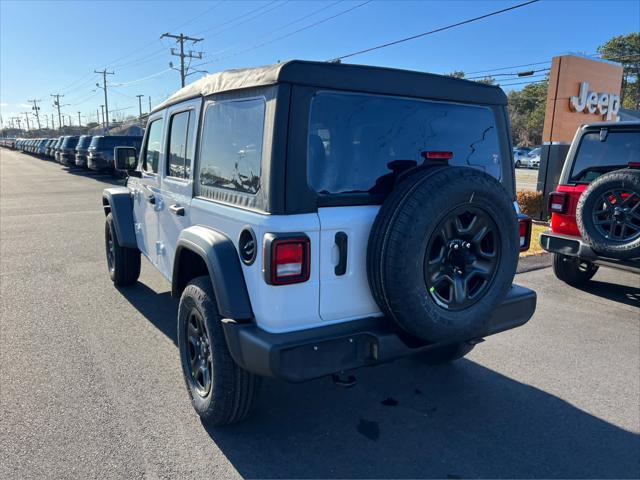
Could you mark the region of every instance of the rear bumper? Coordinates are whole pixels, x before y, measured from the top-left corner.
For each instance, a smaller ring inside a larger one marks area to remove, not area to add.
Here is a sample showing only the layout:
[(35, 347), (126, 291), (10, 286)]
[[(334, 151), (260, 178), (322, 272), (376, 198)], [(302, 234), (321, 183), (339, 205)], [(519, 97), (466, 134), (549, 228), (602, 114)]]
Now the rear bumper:
[(555, 233), (549, 230), (540, 234), (540, 243), (543, 249), (549, 252), (574, 257), (600, 265), (608, 266), (636, 272), (640, 272), (640, 259), (625, 260), (621, 260), (604, 257), (593, 251), (593, 249), (579, 237)]
[[(292, 382), (300, 382), (347, 370), (384, 363), (405, 356), (428, 350), (438, 345), (421, 343), (403, 338), (391, 321), (382, 317), (374, 317), (300, 331), (275, 334), (264, 331), (254, 324), (241, 324), (225, 320), (223, 328), (232, 358), (244, 369), (258, 375), (273, 377)], [(523, 325), (532, 317), (536, 306), (536, 292), (514, 284), (503, 302), (493, 313), (487, 332), (477, 338), (467, 339), (471, 343), (476, 343), (484, 337)]]

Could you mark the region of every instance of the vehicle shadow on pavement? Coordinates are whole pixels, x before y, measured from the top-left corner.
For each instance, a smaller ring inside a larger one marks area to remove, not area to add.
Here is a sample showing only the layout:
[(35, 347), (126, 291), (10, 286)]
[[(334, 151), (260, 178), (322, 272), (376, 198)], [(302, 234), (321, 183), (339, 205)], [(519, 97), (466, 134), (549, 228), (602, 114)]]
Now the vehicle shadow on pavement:
[(117, 178), (112, 174), (108, 172), (98, 172), (82, 168), (64, 167), (63, 168), (66, 172), (70, 174), (87, 178), (104, 183), (116, 186), (124, 186), (125, 178)]
[[(515, 380), (465, 358), (446, 366), (427, 366), (412, 357), (392, 363), (355, 371), (359, 383), (351, 389), (337, 388), (328, 377), (296, 385), (265, 378), (255, 411), (242, 423), (221, 428), (203, 427), (217, 446), (244, 478), (465, 478), (475, 477), (618, 478), (637, 478), (640, 473), (640, 436), (600, 419), (554, 395)], [(119, 289), (123, 296), (147, 319), (175, 343), (177, 303), (168, 292), (159, 293), (139, 282), (133, 286)], [(481, 345), (476, 348), (497, 348)]]
[(177, 347), (177, 336), (176, 323), (178, 304), (172, 297), (170, 292), (165, 292), (159, 293), (138, 281), (135, 285), (124, 287), (116, 287), (123, 296), (146, 318), (159, 330), (167, 336)]
[(627, 285), (609, 283), (596, 280), (592, 280), (577, 288), (583, 291), (610, 300), (631, 306), (634, 306), (640, 308), (640, 287), (635, 287)]
[(348, 391), (335, 387), (328, 378), (296, 386), (266, 379), (256, 411), (243, 423), (223, 428), (207, 428), (209, 435), (244, 478), (420, 478), (521, 477), (574, 478), (637, 477), (640, 472), (640, 437), (589, 414), (553, 395), (509, 378), (469, 360), (461, 360), (450, 366), (428, 367), (413, 359), (404, 359), (396, 363), (357, 372), (359, 384)]

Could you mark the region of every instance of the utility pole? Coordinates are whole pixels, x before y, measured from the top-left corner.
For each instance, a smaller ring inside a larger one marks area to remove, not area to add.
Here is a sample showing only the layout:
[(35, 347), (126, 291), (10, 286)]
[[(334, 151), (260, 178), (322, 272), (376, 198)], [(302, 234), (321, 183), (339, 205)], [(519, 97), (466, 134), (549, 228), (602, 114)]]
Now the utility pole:
[(58, 117), (59, 123), (59, 127), (63, 126), (62, 125), (61, 115), (60, 110), (60, 97), (64, 97), (64, 95), (58, 94), (51, 94), (51, 96), (55, 98), (53, 107), (57, 107)]
[(103, 127), (104, 129), (105, 121), (105, 111), (104, 107), (106, 106), (102, 105), (100, 106), (102, 110), (102, 121)]
[(38, 128), (39, 131), (41, 128), (39, 117), (39, 113), (40, 107), (38, 107), (37, 102), (41, 102), (41, 100), (34, 99), (32, 100), (28, 100), (28, 102), (32, 102), (34, 105), (32, 108), (32, 110), (34, 110), (37, 122)]
[(81, 117), (81, 113), (80, 111), (76, 112), (78, 113), (78, 126), (80, 127), (82, 126)]
[(53, 112), (51, 115), (51, 128), (54, 129), (55, 129), (54, 116)]
[(103, 89), (104, 93), (106, 117), (106, 129), (108, 132), (109, 124), (108, 107), (107, 84), (107, 75), (113, 75), (115, 72), (109, 72), (105, 69), (102, 71), (93, 71), (96, 73), (103, 75), (103, 83), (102, 87), (99, 83), (96, 83), (96, 86)]
[(136, 95), (139, 101), (139, 118), (143, 117), (142, 116), (142, 106), (141, 102), (144, 95)]
[(46, 127), (48, 131), (49, 128), (49, 116), (47, 115), (45, 115), (46, 123)]
[(148, 96), (149, 109), (149, 113), (151, 113), (152, 107), (151, 98), (152, 97)]
[(22, 112), (25, 116), (26, 119), (27, 131), (30, 130), (29, 120), (28, 116), (29, 112)]
[(20, 122), (20, 117), (14, 117), (18, 123), (18, 130), (22, 130), (22, 124)]
[[(195, 38), (183, 35), (182, 33), (176, 35), (168, 33), (163, 33), (160, 38), (167, 37), (175, 39), (180, 46), (179, 52), (178, 54), (174, 48), (171, 48), (171, 55), (180, 57), (180, 61), (181, 87), (185, 86), (186, 73), (184, 60), (186, 58), (193, 59), (191, 58), (202, 59), (202, 52), (194, 52), (190, 50), (186, 55), (184, 52), (184, 41), (190, 41), (194, 44), (203, 40), (202, 38)], [(173, 68), (172, 64), (169, 65)]]
[(68, 115), (69, 121), (69, 126), (72, 126), (72, 119), (71, 115)]

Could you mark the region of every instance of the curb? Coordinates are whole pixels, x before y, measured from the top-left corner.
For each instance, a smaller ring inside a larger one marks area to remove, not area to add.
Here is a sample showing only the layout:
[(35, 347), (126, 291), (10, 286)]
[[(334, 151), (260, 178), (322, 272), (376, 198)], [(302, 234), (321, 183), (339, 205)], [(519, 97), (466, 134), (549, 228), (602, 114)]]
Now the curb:
[(524, 273), (532, 271), (550, 267), (552, 264), (552, 256), (547, 252), (544, 253), (532, 255), (520, 258), (519, 261), (516, 272), (516, 274)]

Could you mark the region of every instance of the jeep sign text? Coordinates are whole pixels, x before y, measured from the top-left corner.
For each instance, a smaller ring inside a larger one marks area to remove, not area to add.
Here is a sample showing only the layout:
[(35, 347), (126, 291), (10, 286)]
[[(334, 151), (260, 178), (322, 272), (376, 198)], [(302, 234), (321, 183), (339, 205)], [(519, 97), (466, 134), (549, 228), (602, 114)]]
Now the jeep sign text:
[(570, 97), (570, 105), (571, 109), (577, 112), (583, 112), (592, 114), (596, 112), (601, 115), (606, 115), (606, 120), (611, 120), (613, 116), (617, 114), (620, 108), (620, 98), (618, 95), (609, 93), (598, 93), (593, 91), (589, 91), (589, 86), (588, 82), (581, 82), (579, 95)]

